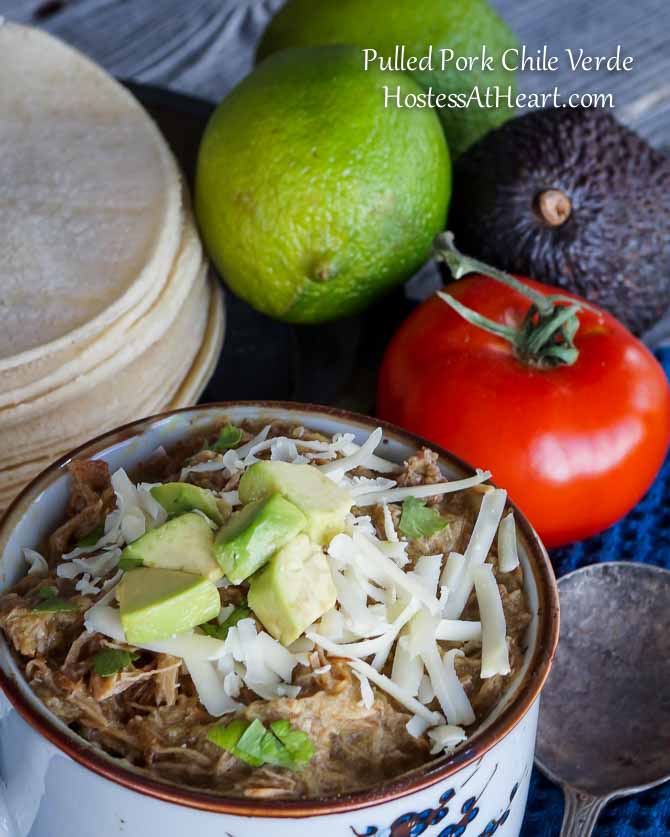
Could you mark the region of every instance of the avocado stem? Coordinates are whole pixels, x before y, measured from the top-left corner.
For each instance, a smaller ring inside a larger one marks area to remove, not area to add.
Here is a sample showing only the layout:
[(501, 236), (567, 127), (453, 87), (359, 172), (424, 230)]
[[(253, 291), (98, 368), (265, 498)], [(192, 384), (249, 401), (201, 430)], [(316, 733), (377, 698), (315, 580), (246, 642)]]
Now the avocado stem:
[(558, 227), (564, 224), (570, 216), (572, 211), (572, 204), (570, 198), (562, 190), (555, 188), (550, 188), (539, 193), (536, 198), (534, 203), (534, 207), (537, 213), (546, 224), (551, 227)]
[(438, 236), (434, 242), (433, 257), (448, 264), (455, 281), (470, 273), (480, 273), (511, 288), (529, 299), (531, 304), (520, 327), (508, 326), (490, 319), (464, 305), (448, 293), (438, 291), (438, 296), (462, 317), (472, 324), (506, 340), (513, 346), (516, 356), (524, 363), (539, 368), (551, 368), (562, 365), (574, 365), (580, 353), (573, 342), (580, 325), (577, 313), (584, 309), (594, 310), (585, 303), (559, 294), (546, 296), (507, 273), (460, 253), (455, 247), (453, 233), (447, 232)]

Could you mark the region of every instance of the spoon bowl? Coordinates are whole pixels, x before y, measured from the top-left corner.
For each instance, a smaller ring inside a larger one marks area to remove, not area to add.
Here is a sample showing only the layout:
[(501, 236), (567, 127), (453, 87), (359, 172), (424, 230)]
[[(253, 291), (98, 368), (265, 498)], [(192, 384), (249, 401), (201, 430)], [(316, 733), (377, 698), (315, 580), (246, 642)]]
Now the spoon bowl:
[(538, 733), (536, 761), (542, 771), (565, 790), (566, 804), (562, 835), (589, 835), (603, 805), (614, 797), (627, 795), (653, 786), (670, 778), (670, 571), (649, 565), (626, 562), (594, 564), (564, 576), (558, 582), (561, 607), (561, 634), (554, 665), (543, 694)]

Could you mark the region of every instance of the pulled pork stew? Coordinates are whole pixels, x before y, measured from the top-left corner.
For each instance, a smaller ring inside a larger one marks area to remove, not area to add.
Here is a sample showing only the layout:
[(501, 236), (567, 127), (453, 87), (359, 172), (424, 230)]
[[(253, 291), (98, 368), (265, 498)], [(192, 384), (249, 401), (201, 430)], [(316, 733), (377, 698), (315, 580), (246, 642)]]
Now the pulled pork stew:
[(446, 481), (435, 453), (423, 448), (399, 467), (378, 455), (381, 429), (359, 447), (350, 433), (327, 437), (300, 426), (245, 422), (237, 426), (228, 423), (169, 452), (159, 448), (140, 473), (110, 472), (103, 461), (74, 461), (69, 465), (71, 488), (64, 521), (45, 543), (25, 551), (28, 574), (0, 599), (0, 624), (32, 688), (48, 709), (89, 742), (156, 778), (225, 795), (268, 799), (334, 796), (380, 783), (458, 747), (491, 712), (522, 662), (525, 633), (531, 618), (518, 559), (513, 516), (505, 509), (506, 493), (485, 483), (490, 475), (482, 471), (467, 480)]

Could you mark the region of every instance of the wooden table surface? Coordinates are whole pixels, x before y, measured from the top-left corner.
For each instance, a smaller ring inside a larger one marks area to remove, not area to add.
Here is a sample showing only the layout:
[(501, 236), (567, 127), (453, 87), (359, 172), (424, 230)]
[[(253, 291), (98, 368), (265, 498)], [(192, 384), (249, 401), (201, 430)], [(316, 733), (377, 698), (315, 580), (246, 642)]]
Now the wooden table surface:
[[(0, 13), (9, 19), (40, 24), (83, 50), (116, 75), (218, 101), (251, 67), (255, 39), (282, 0), (0, 0)], [(582, 48), (592, 55), (610, 55), (619, 43), (624, 53), (635, 57), (632, 73), (601, 72), (571, 73), (565, 61), (559, 73), (522, 73), (521, 89), (528, 92), (550, 90), (555, 83), (564, 92), (612, 92), (617, 116), (658, 146), (670, 146), (670, 0), (492, 0), (495, 6), (531, 51), (547, 43), (553, 51)]]

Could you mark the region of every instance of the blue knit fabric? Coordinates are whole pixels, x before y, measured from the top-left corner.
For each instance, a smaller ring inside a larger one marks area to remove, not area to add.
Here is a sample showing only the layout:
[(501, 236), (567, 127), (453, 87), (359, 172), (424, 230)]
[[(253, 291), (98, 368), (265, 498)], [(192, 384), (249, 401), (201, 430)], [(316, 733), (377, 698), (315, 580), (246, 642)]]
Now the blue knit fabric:
[[(615, 560), (639, 561), (670, 568), (670, 509), (667, 500), (670, 495), (670, 457), (668, 457), (652, 488), (638, 505), (621, 521), (600, 535), (568, 547), (553, 550), (551, 558), (558, 576), (592, 563)], [(610, 803), (602, 812), (594, 833), (598, 837), (656, 837), (670, 835), (670, 782), (652, 790)], [(563, 811), (562, 792), (535, 769), (532, 777), (527, 811), (521, 837), (555, 837), (559, 834)], [(657, 355), (670, 378), (670, 347), (658, 351)]]

